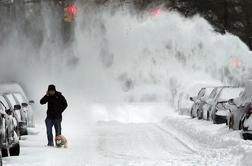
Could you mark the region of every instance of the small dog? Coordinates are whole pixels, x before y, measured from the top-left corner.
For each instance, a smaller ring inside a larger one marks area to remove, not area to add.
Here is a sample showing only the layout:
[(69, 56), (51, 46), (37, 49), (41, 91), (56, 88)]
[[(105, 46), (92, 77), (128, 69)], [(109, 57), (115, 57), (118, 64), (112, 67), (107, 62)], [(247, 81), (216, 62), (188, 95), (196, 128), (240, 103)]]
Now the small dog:
[(58, 137), (57, 135), (55, 139), (56, 147), (62, 147), (67, 148), (68, 146), (68, 142), (66, 138), (67, 137), (62, 136), (64, 135), (59, 135)]

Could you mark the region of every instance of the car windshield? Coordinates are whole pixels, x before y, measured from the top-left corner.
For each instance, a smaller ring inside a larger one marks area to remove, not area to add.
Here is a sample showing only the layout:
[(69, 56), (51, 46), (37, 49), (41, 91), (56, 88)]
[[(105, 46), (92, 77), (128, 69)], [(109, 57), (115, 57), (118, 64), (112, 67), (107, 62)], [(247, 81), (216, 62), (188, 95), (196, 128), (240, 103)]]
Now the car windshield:
[(213, 90), (213, 88), (206, 88), (206, 94), (205, 95), (209, 96)]
[(214, 88), (211, 93), (210, 92), (209, 98), (215, 98), (216, 94), (217, 96), (218, 88)]
[[(213, 88), (202, 88), (202, 89), (199, 93), (201, 96), (199, 97), (206, 98), (210, 95), (211, 91), (212, 93)], [(202, 94), (200, 94), (200, 93), (201, 93)]]
[(223, 89), (220, 94), (219, 98), (222, 100), (228, 101), (226, 100), (233, 99), (239, 97), (240, 93), (244, 91), (244, 88), (223, 88)]
[(10, 102), (12, 109), (14, 109), (14, 106), (18, 104), (16, 103), (15, 99), (12, 94), (7, 94), (5, 95), (9, 102)]
[(24, 96), (19, 93), (15, 93), (13, 94), (15, 98), (16, 98), (19, 103), (19, 104), (26, 103), (26, 101), (24, 97)]
[(0, 102), (2, 102), (8, 111), (9, 108), (10, 109), (8, 104), (3, 96), (0, 96)]

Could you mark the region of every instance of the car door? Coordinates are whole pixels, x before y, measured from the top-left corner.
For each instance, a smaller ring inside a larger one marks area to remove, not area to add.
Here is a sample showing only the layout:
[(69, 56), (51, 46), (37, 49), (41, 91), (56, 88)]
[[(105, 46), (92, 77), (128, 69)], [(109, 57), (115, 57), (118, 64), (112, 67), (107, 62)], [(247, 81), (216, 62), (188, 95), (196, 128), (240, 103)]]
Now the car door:
[[(4, 111), (6, 113), (8, 113), (9, 109), (10, 111), (10, 107), (8, 103), (5, 98), (1, 95), (0, 96), (0, 100), (1, 106), (5, 108)], [(7, 112), (6, 112), (6, 111), (7, 111)]]
[(213, 114), (216, 108), (216, 107), (218, 100), (219, 99), (222, 92), (224, 88), (223, 86), (222, 88), (218, 89), (218, 91), (212, 103), (211, 104), (210, 109), (209, 116), (211, 119), (212, 121), (214, 117), (213, 118), (214, 114)]
[(11, 93), (7, 93), (3, 95), (9, 105), (11, 110), (13, 111), (14, 115), (14, 116), (19, 124), (19, 122), (22, 122), (21, 117), (21, 115), (20, 110), (14, 110), (14, 106), (17, 105), (18, 105), (18, 104), (15, 99), (13, 95)]
[(7, 138), (8, 140), (7, 135), (8, 135), (10, 139), (13, 135), (14, 130), (17, 126), (17, 122), (13, 115), (13, 112), (11, 111), (10, 106), (6, 100), (1, 94), (0, 97), (0, 103), (2, 104), (0, 104), (2, 108), (6, 112), (5, 116), (3, 120), (4, 120), (2, 125), (4, 126), (4, 127), (0, 129), (4, 129), (4, 131), (0, 131), (4, 133), (4, 136), (5, 140), (3, 140), (6, 144)]
[(211, 108), (211, 105), (214, 101), (215, 96), (218, 94), (218, 87), (217, 87), (213, 89), (208, 98), (206, 101), (206, 102), (202, 109), (203, 109), (203, 119), (208, 120), (209, 116), (209, 112)]

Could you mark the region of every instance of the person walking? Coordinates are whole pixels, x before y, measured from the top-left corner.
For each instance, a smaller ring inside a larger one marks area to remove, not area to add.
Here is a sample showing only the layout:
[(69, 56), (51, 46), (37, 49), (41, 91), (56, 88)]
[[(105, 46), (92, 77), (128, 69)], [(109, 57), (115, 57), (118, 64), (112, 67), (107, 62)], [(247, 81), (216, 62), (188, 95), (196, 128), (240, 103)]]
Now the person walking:
[(56, 137), (60, 135), (61, 135), (61, 131), (62, 113), (64, 112), (68, 105), (66, 100), (64, 96), (63, 96), (61, 92), (56, 91), (56, 89), (55, 85), (49, 85), (45, 96), (40, 100), (40, 104), (44, 105), (45, 104), (47, 103), (47, 108), (48, 106), (47, 112), (47, 116), (45, 120), (46, 128), (47, 132), (47, 136), (48, 142), (47, 146), (54, 146), (53, 136), (53, 132), (52, 131), (54, 126)]

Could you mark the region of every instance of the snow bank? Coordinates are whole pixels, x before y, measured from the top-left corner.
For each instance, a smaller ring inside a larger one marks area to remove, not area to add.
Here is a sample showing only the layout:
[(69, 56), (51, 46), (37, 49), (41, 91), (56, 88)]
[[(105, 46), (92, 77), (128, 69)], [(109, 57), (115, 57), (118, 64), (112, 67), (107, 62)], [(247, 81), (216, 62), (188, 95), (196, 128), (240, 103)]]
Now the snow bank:
[(206, 165), (242, 165), (246, 166), (251, 164), (252, 160), (249, 156), (251, 155), (252, 149), (252, 145), (251, 141), (245, 141), (241, 139), (240, 135), (240, 131), (236, 131), (230, 130), (224, 125), (215, 125), (208, 121), (201, 121), (194, 119), (192, 119), (187, 116), (180, 116), (172, 115), (163, 120), (162, 126), (167, 129), (176, 134), (179, 138), (183, 138), (183, 141), (192, 146), (192, 148), (199, 152), (203, 156), (206, 158)]

